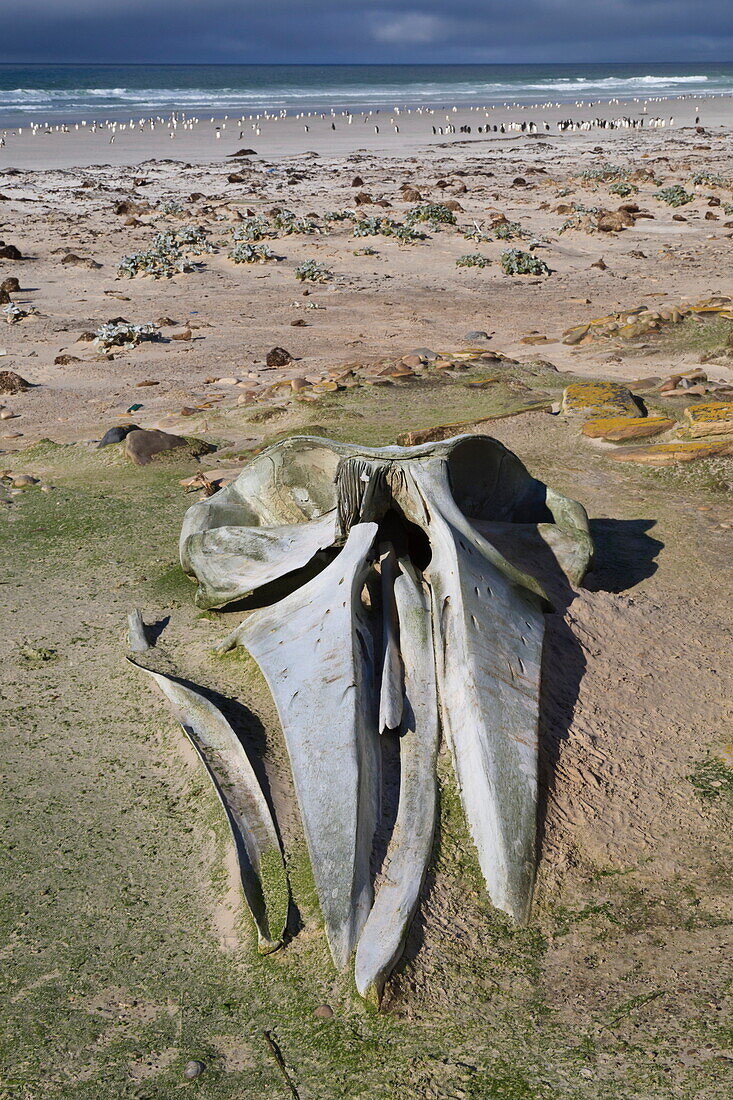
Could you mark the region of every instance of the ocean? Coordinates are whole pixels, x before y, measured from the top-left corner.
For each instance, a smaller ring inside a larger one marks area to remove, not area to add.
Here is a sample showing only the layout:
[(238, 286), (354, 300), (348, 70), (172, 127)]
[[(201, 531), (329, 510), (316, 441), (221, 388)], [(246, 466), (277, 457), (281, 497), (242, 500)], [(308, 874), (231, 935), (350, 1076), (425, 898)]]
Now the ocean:
[(266, 110), (313, 111), (432, 105), (436, 106), (529, 103), (659, 96), (733, 94), (733, 64), (696, 64), (476, 65), (72, 65), (0, 64), (0, 126), (16, 126), (30, 123), (137, 118), (178, 112), (239, 115)]

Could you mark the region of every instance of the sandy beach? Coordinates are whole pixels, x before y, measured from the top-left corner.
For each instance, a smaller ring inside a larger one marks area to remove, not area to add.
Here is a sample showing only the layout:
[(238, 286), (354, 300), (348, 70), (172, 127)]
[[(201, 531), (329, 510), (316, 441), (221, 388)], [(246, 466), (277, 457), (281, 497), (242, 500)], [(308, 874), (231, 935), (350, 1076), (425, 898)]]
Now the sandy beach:
[[(0, 159), (0, 558), (3, 756), (14, 797), (5, 826), (16, 900), (8, 930), (11, 1035), (7, 1074), (12, 1097), (176, 1097), (189, 1059), (204, 1064), (200, 1096), (232, 1099), (288, 1096), (273, 1037), (303, 1098), (617, 1100), (730, 1097), (730, 842), (733, 516), (733, 106), (729, 98), (674, 100), (390, 114), (179, 125), (5, 133)], [(192, 501), (225, 485), (262, 447), (296, 433), (379, 446), (474, 431), (496, 437), (519, 455), (531, 473), (586, 506), (597, 556), (584, 588), (550, 584), (540, 729), (541, 809), (537, 889), (529, 927), (517, 927), (490, 906), (479, 883), (445, 745), (439, 757), (440, 819), (434, 857), (402, 960), (387, 984), (380, 1014), (363, 1004), (327, 955), (276, 710), (252, 658), (215, 656), (214, 648), (249, 609), (198, 611), (176, 555), (182, 515)], [(245, 745), (261, 759), (282, 834), (295, 915), (286, 947), (262, 959), (239, 889), (226, 820), (202, 767), (173, 719), (126, 661), (125, 617), (136, 606), (155, 627), (176, 674), (214, 691)], [(146, 462), (123, 438), (130, 426), (178, 435), (180, 445)], [(560, 120), (645, 122), (558, 132)]]

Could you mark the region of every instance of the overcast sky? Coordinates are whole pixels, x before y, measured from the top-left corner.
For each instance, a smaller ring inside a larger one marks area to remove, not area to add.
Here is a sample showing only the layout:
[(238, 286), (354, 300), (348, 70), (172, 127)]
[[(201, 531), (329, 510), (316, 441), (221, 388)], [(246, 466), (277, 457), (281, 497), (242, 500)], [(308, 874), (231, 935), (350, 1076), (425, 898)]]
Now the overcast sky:
[(0, 36), (0, 61), (321, 63), (376, 62), (444, 62), (733, 61), (733, 0), (391, 0), (193, 0), (4, 0)]

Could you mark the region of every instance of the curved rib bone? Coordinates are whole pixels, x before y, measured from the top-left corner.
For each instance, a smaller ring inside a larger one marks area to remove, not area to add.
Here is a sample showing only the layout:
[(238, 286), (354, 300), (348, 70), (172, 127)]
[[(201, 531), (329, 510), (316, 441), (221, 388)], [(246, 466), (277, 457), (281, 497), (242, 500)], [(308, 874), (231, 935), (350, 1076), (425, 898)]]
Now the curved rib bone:
[(397, 815), (383, 873), (383, 879), (358, 944), (355, 962), (356, 988), (362, 996), (379, 1001), (386, 978), (401, 955), (408, 928), (416, 907), (432, 847), (436, 807), (436, 763), (439, 733), (434, 660), (432, 649), (429, 599), (409, 560), (399, 559), (401, 574), (395, 579), (394, 590), (399, 622), (400, 645), (405, 671), (403, 734), (400, 740), (400, 791)]
[(223, 715), (212, 703), (197, 691), (178, 680), (147, 667), (137, 659), (128, 658), (131, 664), (148, 674), (171, 703), (175, 716), (206, 767), (227, 815), (237, 851), (243, 890), (258, 931), (258, 947), (261, 953), (270, 953), (279, 947), (285, 933), (289, 903), (289, 889), (277, 832), (265, 797), (240, 741)]
[(353, 527), (342, 552), (321, 574), (271, 608), (256, 611), (222, 642), (222, 651), (241, 644), (249, 650), (264, 673), (276, 703), (288, 749), (307, 842), (330, 949), (336, 966), (345, 968), (371, 907), (370, 857), (377, 815), (379, 784), (379, 751), (374, 693), (374, 658), (370, 629), (360, 597), (378, 525), (367, 523)]

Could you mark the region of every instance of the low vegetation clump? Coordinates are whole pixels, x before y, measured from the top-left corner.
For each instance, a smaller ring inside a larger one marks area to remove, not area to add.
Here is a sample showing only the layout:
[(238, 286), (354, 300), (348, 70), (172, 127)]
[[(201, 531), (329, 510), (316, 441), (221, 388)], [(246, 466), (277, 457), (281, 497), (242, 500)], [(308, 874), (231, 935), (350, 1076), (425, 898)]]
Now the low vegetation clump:
[(636, 185), (627, 181), (620, 180), (613, 183), (609, 188), (609, 193), (616, 195), (619, 197), (624, 198), (629, 197), (630, 195), (638, 193), (639, 187)]
[(272, 217), (272, 227), (277, 235), (285, 235), (300, 234), (307, 235), (318, 234), (322, 232), (321, 228), (314, 220), (307, 218), (299, 218), (290, 210), (284, 209)]
[(372, 216), (359, 219), (354, 223), (353, 234), (354, 237), (360, 237), (378, 235), (391, 235), (396, 224), (391, 219), (384, 217)]
[(425, 238), (425, 235), (411, 226), (396, 222), (386, 217), (371, 216), (357, 220), (354, 225), (353, 236), (360, 237), (379, 235), (394, 237), (402, 243), (407, 243)]
[(517, 249), (511, 249), (502, 253), (500, 260), (502, 270), (508, 275), (548, 275), (552, 273), (545, 262), (528, 252)]
[(477, 253), (465, 254), (459, 257), (456, 261), (456, 266), (461, 267), (476, 267), (483, 268), (489, 266), (491, 261), (487, 258)]
[(343, 210), (333, 210), (326, 212), (323, 216), (325, 222), (340, 222), (350, 220), (354, 221), (357, 216), (355, 210), (349, 209)]
[(237, 242), (229, 252), (229, 258), (236, 263), (264, 263), (276, 259), (275, 255), (267, 245), (244, 242)]
[(723, 211), (726, 216), (733, 216), (733, 203), (724, 203), (722, 207)]
[(300, 264), (295, 269), (295, 276), (298, 281), (305, 282), (327, 283), (332, 278), (333, 272), (324, 265), (314, 260), (307, 260)]
[(581, 180), (589, 182), (602, 183), (613, 182), (626, 179), (630, 174), (630, 169), (609, 163), (605, 163), (596, 167), (587, 169), (581, 172), (579, 176)]
[(670, 206), (677, 207), (690, 203), (694, 200), (694, 195), (686, 191), (681, 185), (677, 184), (662, 188), (656, 192), (656, 197)]
[(690, 178), (693, 185), (697, 186), (730, 187), (730, 183), (722, 176), (718, 173), (703, 171), (699, 171), (692, 174)]
[(246, 241), (257, 242), (275, 235), (266, 219), (260, 216), (252, 216), (244, 219), (233, 231), (233, 237), (234, 241)]
[(526, 234), (519, 223), (509, 222), (503, 222), (496, 226), (495, 231), (496, 237), (500, 240), (509, 240), (522, 237)]
[(213, 247), (202, 229), (191, 225), (180, 229), (156, 234), (149, 248), (140, 252), (124, 257), (117, 268), (120, 276), (132, 278), (138, 275), (150, 275), (156, 278), (169, 278), (179, 273), (192, 270), (193, 266), (190, 262), (189, 256), (213, 251)]
[(178, 202), (174, 200), (165, 200), (160, 203), (158, 208), (161, 213), (168, 215), (179, 215), (183, 214), (183, 206)]
[(124, 321), (112, 322), (102, 324), (95, 334), (95, 344), (103, 351), (107, 351), (113, 347), (120, 347), (129, 348), (134, 347), (144, 341), (154, 341), (159, 339), (160, 335), (156, 326), (151, 323), (139, 325)]
[(446, 206), (442, 204), (426, 203), (414, 207), (406, 214), (405, 221), (409, 227), (417, 223), (429, 223), (433, 225), (456, 225), (456, 215)]
[(491, 241), (491, 237), (481, 229), (478, 224), (474, 224), (473, 228), (466, 230), (463, 235), (464, 240), (469, 241), (473, 241), (478, 244), (483, 243), (487, 243)]
[(709, 803), (722, 797), (733, 799), (733, 768), (729, 766), (720, 758), (711, 754), (698, 763), (689, 778), (699, 798)]

